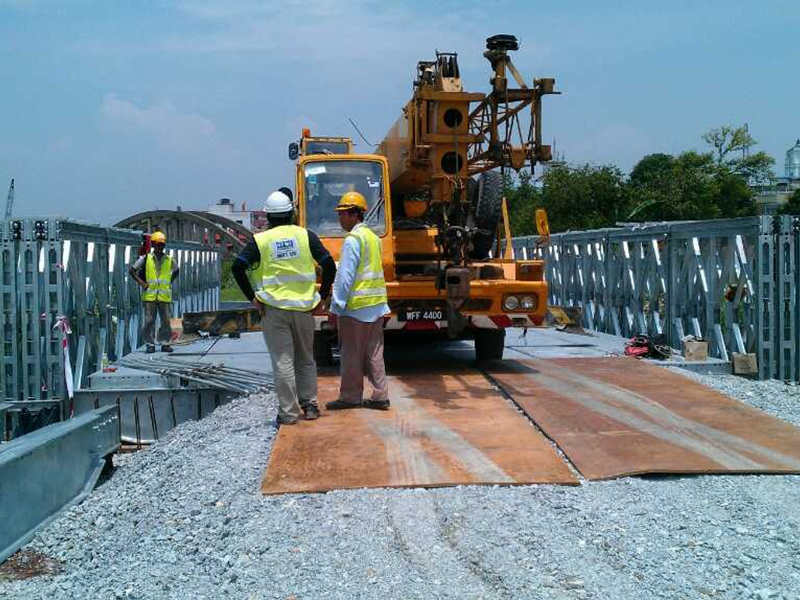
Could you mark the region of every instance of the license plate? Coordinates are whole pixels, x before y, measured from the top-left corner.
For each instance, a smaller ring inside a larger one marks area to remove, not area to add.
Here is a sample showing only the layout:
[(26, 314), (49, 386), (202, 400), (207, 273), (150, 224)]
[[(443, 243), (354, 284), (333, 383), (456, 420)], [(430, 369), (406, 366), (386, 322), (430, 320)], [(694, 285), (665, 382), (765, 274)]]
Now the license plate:
[(403, 311), (398, 314), (398, 321), (440, 321), (444, 319), (443, 312), (442, 310), (406, 310), (408, 311)]

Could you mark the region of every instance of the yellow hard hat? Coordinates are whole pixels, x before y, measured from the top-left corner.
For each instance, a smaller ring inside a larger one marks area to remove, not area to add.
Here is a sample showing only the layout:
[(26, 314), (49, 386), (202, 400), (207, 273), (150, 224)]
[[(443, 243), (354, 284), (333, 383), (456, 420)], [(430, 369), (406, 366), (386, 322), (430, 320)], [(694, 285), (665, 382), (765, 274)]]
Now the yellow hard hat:
[(366, 199), (360, 192), (351, 191), (344, 194), (341, 198), (337, 206), (334, 210), (337, 211), (344, 211), (356, 208), (366, 211), (368, 208)]
[(156, 231), (150, 236), (151, 243), (163, 243), (165, 244), (167, 240), (166, 237), (164, 233), (160, 231)]

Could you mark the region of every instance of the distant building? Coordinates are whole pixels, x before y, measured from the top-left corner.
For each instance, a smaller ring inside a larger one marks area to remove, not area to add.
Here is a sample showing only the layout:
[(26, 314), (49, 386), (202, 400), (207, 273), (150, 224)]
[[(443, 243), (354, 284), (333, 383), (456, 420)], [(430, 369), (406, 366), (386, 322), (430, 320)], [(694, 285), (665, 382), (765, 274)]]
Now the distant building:
[(246, 203), (243, 202), (239, 211), (235, 205), (229, 198), (222, 198), (216, 204), (209, 207), (207, 212), (225, 217), (242, 225), (248, 229), (255, 232), (260, 230), (266, 228), (266, 213), (261, 210), (247, 210)]
[(780, 206), (786, 203), (796, 190), (800, 189), (800, 139), (786, 152), (785, 171), (784, 177), (777, 177), (767, 186), (753, 186), (757, 193), (756, 200), (759, 210), (763, 214), (774, 214)]

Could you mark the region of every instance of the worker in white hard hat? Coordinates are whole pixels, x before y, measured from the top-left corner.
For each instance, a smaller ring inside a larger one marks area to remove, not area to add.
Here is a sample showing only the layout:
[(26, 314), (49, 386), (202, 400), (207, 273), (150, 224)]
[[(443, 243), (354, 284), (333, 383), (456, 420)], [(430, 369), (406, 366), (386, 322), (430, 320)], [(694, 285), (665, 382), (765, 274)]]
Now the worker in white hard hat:
[(155, 336), (156, 316), (160, 322), (157, 338), (163, 352), (172, 353), (170, 324), (172, 309), (172, 296), (171, 285), (180, 272), (176, 261), (164, 252), (167, 239), (163, 232), (157, 231), (150, 236), (151, 252), (140, 256), (129, 269), (129, 275), (143, 288), (142, 299), (144, 306), (144, 316), (143, 335), (147, 353), (155, 353)]
[[(269, 195), (264, 206), (268, 222), (268, 229), (258, 233), (236, 258), (232, 267), (232, 272), (243, 293), (261, 312), (263, 334), (271, 359), (279, 405), (276, 426), (296, 424), (302, 415), (306, 420), (318, 419), (317, 390), (317, 373), (313, 350), (315, 320), (312, 312), (328, 298), (336, 271), (335, 262), (316, 234), (294, 224), (294, 207), (290, 189), (282, 188)], [(253, 289), (247, 274), (248, 269), (255, 270), (257, 290)], [(318, 290), (315, 262), (322, 268), (321, 282)]]
[[(384, 342), (384, 317), (390, 314), (382, 264), (381, 239), (363, 222), (368, 206), (365, 198), (360, 192), (352, 191), (343, 194), (336, 209), (341, 227), (349, 233), (343, 244), (337, 273), (333, 288), (330, 310), (334, 323), (338, 322), (341, 369), (339, 399), (325, 404), (328, 411), (363, 407), (380, 410), (390, 409), (390, 403), (383, 356)], [(370, 399), (363, 399), (365, 374), (373, 388)]]

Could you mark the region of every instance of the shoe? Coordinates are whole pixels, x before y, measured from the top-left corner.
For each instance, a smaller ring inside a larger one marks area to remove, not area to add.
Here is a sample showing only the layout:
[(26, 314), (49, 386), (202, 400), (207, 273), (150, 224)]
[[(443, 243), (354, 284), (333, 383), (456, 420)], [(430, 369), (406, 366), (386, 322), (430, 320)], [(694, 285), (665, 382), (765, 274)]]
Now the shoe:
[(161, 352), (171, 353), (174, 351), (172, 347), (169, 345), (162, 345), (161, 348)]
[(305, 420), (314, 420), (320, 417), (320, 413), (318, 407), (314, 404), (308, 404), (303, 406), (302, 408), (304, 415)]
[(375, 410), (388, 410), (390, 407), (390, 402), (387, 398), (387, 400), (370, 400), (363, 403), (363, 407)]
[(147, 345), (146, 348), (145, 352), (149, 354), (151, 354), (155, 352), (155, 346), (153, 345)]
[(360, 408), (364, 405), (361, 402), (357, 403), (346, 402), (341, 400), (337, 400), (330, 402), (326, 403), (325, 410), (340, 410)]
[(277, 416), (274, 423), (274, 424), (277, 430), (278, 429), (282, 426), (287, 425), (294, 425), (299, 421), (297, 420), (286, 420), (279, 416)]

